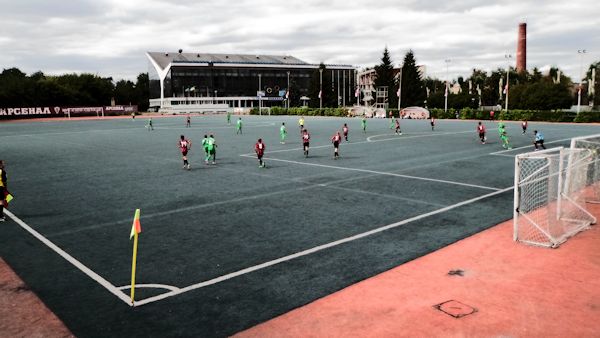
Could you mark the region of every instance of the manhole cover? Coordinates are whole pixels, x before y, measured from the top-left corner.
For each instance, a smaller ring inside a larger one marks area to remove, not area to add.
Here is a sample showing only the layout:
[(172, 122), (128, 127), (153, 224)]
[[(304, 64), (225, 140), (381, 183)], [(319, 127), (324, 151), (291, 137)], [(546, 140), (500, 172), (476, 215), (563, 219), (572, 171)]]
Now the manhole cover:
[(468, 305), (467, 305), (455, 300), (451, 300), (435, 305), (433, 307), (455, 318), (460, 318), (477, 312), (477, 309)]

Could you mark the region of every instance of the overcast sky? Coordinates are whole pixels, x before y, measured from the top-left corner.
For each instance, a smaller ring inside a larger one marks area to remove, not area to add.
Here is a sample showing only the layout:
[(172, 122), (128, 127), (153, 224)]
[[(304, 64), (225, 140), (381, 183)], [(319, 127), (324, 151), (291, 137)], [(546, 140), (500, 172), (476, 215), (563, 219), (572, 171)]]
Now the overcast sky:
[(488, 71), (507, 66), (506, 54), (513, 54), (511, 64), (515, 64), (518, 24), (523, 21), (528, 23), (527, 50), (527, 69), (557, 66), (574, 78), (579, 77), (581, 59), (578, 50), (588, 50), (583, 59), (584, 67), (600, 59), (600, 6), (597, 0), (476, 1), (472, 0), (453, 1), (397, 0), (358, 1), (350, 0), (289, 0), (285, 1), (263, 0), (178, 1), (172, 0), (0, 0), (0, 68), (16, 67), (27, 73), (41, 70), (49, 75), (67, 72), (88, 72), (120, 79), (132, 79), (149, 68), (145, 51), (175, 51), (181, 48), (187, 52), (293, 55), (309, 63), (351, 64), (360, 68), (373, 66), (379, 62), (385, 45), (389, 48), (394, 64), (400, 64), (407, 50), (413, 49), (418, 63), (426, 66), (428, 76), (444, 79), (447, 59), (450, 77), (468, 76), (474, 67)]

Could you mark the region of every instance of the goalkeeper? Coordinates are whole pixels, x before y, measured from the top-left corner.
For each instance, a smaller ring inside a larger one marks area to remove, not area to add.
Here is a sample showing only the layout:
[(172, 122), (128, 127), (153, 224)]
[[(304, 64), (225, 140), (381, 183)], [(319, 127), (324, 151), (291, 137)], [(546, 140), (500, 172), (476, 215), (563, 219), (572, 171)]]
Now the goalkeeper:
[(512, 148), (509, 141), (508, 135), (506, 131), (504, 123), (500, 122), (498, 126), (498, 130), (502, 143), (502, 147), (506, 149), (512, 149)]

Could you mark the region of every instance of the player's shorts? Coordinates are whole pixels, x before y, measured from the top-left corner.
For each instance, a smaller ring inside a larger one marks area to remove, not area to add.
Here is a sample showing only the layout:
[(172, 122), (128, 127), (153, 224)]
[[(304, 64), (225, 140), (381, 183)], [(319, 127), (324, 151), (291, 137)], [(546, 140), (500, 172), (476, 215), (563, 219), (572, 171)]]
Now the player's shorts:
[(434, 122), (430, 122), (431, 126), (434, 126)]
[(543, 146), (544, 144), (544, 140), (540, 140), (533, 142), (536, 144), (534, 145), (539, 145)]
[(480, 132), (479, 135), (480, 138), (484, 138), (485, 137), (485, 133), (484, 132)]
[(217, 151), (213, 148), (214, 149), (210, 149), (209, 152), (210, 155), (214, 155), (216, 152)]
[(309, 147), (309, 142), (304, 142), (303, 145), (305, 147)]
[(186, 148), (185, 150), (181, 150), (182, 156), (187, 156), (188, 152), (188, 151)]
[(339, 141), (334, 141), (333, 144), (335, 148), (338, 148), (339, 146)]
[(257, 157), (259, 160), (263, 158), (262, 157), (264, 156), (264, 153), (260, 152), (258, 154), (257, 152)]

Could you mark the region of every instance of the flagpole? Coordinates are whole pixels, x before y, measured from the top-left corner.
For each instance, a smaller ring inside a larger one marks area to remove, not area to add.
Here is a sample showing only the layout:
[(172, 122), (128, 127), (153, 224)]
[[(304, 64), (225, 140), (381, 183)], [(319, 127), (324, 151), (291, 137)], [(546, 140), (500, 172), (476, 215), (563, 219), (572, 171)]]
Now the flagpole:
[(138, 241), (138, 234), (139, 233), (135, 232), (134, 237), (133, 251), (132, 260), (132, 266), (131, 287), (131, 291), (130, 293), (132, 307), (134, 305), (135, 289), (136, 264), (137, 253)]

